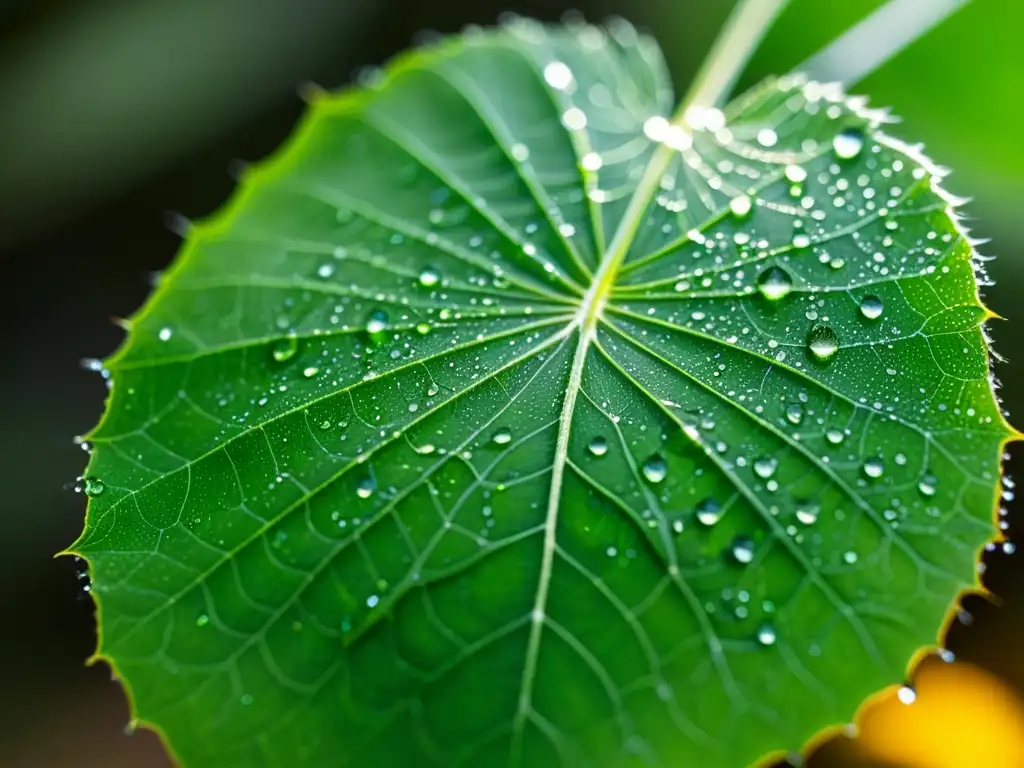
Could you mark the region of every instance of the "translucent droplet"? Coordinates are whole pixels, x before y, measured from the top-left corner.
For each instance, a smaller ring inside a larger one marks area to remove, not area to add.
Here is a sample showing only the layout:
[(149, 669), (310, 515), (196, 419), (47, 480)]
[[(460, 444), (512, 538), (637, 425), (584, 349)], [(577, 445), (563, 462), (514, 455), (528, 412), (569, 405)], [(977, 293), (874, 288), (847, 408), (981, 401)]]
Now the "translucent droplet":
[(777, 467), (778, 463), (777, 459), (773, 457), (761, 457), (754, 462), (753, 468), (758, 477), (765, 479), (770, 478), (774, 473)]
[(877, 319), (882, 315), (883, 309), (883, 305), (882, 300), (875, 296), (865, 296), (861, 301), (859, 307), (861, 313), (866, 319), (873, 320)]
[(83, 477), (83, 489), (85, 494), (90, 497), (96, 497), (103, 493), (106, 487), (104, 482), (98, 478), (90, 476)]
[(204, 614), (200, 614), (197, 618), (195, 623), (197, 627), (203, 627), (208, 625), (210, 620), (208, 615)]
[(796, 517), (799, 522), (805, 525), (812, 525), (817, 521), (819, 513), (819, 506), (812, 502), (804, 501), (798, 503), (796, 511)]
[(440, 280), (440, 274), (435, 270), (429, 267), (422, 270), (419, 275), (419, 284), (425, 287), (434, 287)]
[(172, 337), (173, 333), (172, 329), (169, 327), (162, 327), (158, 332), (158, 337), (160, 341), (168, 341)]
[(366, 499), (373, 495), (375, 488), (375, 481), (370, 477), (365, 477), (358, 482), (356, 489), (356, 493), (359, 498)]
[(791, 403), (786, 406), (785, 414), (788, 422), (794, 425), (798, 425), (802, 422), (803, 416), (803, 406), (799, 403)]
[(319, 372), (319, 368), (315, 366), (307, 366), (303, 371), (303, 376), (306, 378), (312, 378), (316, 376)]
[(652, 483), (659, 483), (663, 481), (667, 475), (667, 464), (664, 459), (660, 456), (655, 455), (648, 459), (643, 466), (642, 471), (645, 478)]
[(366, 330), (372, 342), (377, 343), (383, 341), (387, 327), (388, 317), (385, 312), (379, 310), (371, 313), (366, 325)]
[(807, 177), (807, 172), (803, 167), (796, 165), (786, 165), (784, 172), (785, 176), (788, 181), (795, 184), (799, 184), (805, 181)]
[(832, 357), (838, 349), (839, 340), (835, 332), (830, 326), (822, 325), (815, 325), (811, 330), (808, 339), (808, 348), (812, 355), (819, 360), (826, 360)]
[(591, 454), (596, 457), (604, 456), (608, 450), (608, 444), (605, 438), (599, 436), (592, 439), (588, 445), (588, 449)]
[(431, 328), (430, 324), (425, 322), (421, 322), (416, 325), (415, 328), (418, 334), (422, 335), (426, 335), (430, 332)]
[(745, 536), (739, 536), (733, 540), (731, 548), (731, 553), (733, 557), (738, 563), (745, 564), (749, 564), (754, 559), (754, 544), (752, 538)]
[(842, 443), (845, 437), (843, 430), (833, 428), (827, 430), (825, 434), (828, 442), (834, 445), (838, 445)]
[(884, 472), (884, 463), (882, 459), (877, 457), (873, 457), (866, 460), (863, 465), (863, 473), (874, 480), (882, 476)]
[(799, 249), (803, 249), (810, 246), (811, 242), (810, 236), (805, 233), (801, 232), (793, 235), (791, 243), (794, 248)]
[(702, 525), (709, 526), (715, 525), (722, 518), (722, 510), (720, 505), (713, 499), (709, 498), (699, 503), (695, 511), (696, 518)]
[(280, 362), (284, 362), (294, 357), (298, 349), (298, 338), (293, 332), (277, 342), (272, 349), (272, 356), (275, 361)]
[(561, 90), (566, 90), (573, 84), (573, 76), (571, 70), (564, 62), (558, 61), (552, 61), (545, 66), (543, 74), (546, 82), (552, 87)]
[(843, 553), (843, 561), (847, 564), (854, 564), (858, 561), (858, 556), (856, 552), (851, 550)]
[(917, 486), (921, 494), (927, 497), (931, 497), (936, 493), (938, 481), (937, 478), (931, 475), (924, 475)]
[(859, 155), (863, 148), (865, 141), (863, 132), (859, 129), (855, 128), (848, 128), (838, 133), (833, 139), (833, 150), (837, 158), (842, 159), (851, 159)]
[(916, 701), (917, 697), (916, 691), (911, 686), (904, 685), (899, 688), (897, 692), (897, 697), (900, 702), (905, 705), (911, 705)]
[(504, 427), (497, 430), (492, 437), (492, 441), (496, 444), (501, 445), (505, 445), (511, 442), (512, 438), (512, 433), (510, 429)]
[(750, 196), (746, 195), (739, 195), (731, 199), (729, 205), (731, 213), (738, 218), (743, 218), (750, 214), (753, 205)]
[(775, 644), (777, 637), (775, 630), (771, 625), (765, 624), (760, 627), (757, 632), (757, 641), (763, 646), (771, 646)]
[(793, 281), (789, 274), (779, 266), (772, 266), (762, 272), (757, 279), (757, 288), (761, 295), (771, 301), (777, 301), (788, 295), (793, 290)]

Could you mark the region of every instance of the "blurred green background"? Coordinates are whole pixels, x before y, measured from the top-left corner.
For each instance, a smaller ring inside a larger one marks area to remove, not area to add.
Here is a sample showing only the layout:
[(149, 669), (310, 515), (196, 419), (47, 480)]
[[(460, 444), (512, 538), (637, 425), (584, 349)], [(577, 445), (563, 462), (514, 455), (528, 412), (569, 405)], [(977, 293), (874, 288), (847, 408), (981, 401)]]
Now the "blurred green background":
[[(256, 161), (279, 145), (303, 110), (297, 87), (310, 80), (330, 89), (347, 84), (360, 66), (380, 64), (430, 31), (455, 32), (468, 23), (492, 24), (504, 10), (554, 21), (570, 8), (592, 21), (619, 14), (656, 34), (682, 91), (732, 7), (732, 0), (435, 0), (427, 4), (408, 0), (0, 0), (0, 327), (5, 328), (0, 385), (0, 538), (0, 597), (6, 630), (0, 638), (0, 766), (167, 766), (153, 734), (126, 735), (127, 712), (122, 692), (104, 668), (82, 666), (94, 646), (94, 623), (80, 563), (51, 556), (74, 539), (81, 526), (85, 500), (70, 490), (86, 459), (71, 438), (94, 425), (106, 391), (100, 378), (79, 368), (79, 359), (109, 355), (122, 337), (110, 318), (132, 314), (149, 292), (149, 276), (169, 264), (179, 242), (164, 222), (166, 210), (197, 219), (217, 209), (235, 186), (227, 171), (234, 160)], [(1010, 416), (1024, 414), (1024, 318), (1024, 225), (1024, 1), (975, 0), (854, 88), (904, 118), (894, 134), (924, 144), (935, 160), (956, 170), (946, 187), (974, 201), (966, 210), (974, 236), (991, 238), (981, 252), (1000, 257), (987, 270), (998, 285), (984, 289), (988, 304), (1005, 319), (989, 328), (1004, 361), (995, 367)], [(954, 624), (949, 641), (958, 658), (993, 672), (1024, 695), (1024, 594), (1020, 559), (997, 551), (986, 556), (985, 583), (999, 600), (965, 599), (972, 622)], [(767, 74), (787, 72), (880, 4), (879, 0), (793, 0), (740, 80), (743, 89)], [(874, 766), (858, 743), (841, 737), (821, 747), (811, 766)], [(1009, 501), (1011, 538), (1019, 515)], [(1014, 449), (1009, 474), (1024, 452)]]

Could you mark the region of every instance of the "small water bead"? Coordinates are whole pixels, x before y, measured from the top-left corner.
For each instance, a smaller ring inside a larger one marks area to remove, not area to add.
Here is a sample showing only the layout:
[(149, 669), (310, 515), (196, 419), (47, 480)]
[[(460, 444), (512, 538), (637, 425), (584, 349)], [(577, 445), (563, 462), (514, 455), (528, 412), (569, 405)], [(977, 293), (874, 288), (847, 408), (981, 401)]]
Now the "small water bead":
[(439, 273), (435, 270), (428, 267), (421, 271), (418, 279), (421, 286), (428, 287), (432, 287), (438, 284), (440, 277)]
[(366, 499), (372, 496), (375, 490), (375, 481), (370, 477), (365, 477), (358, 482), (356, 489), (357, 496), (362, 499)]
[(786, 406), (785, 413), (786, 418), (789, 423), (794, 425), (798, 425), (802, 422), (803, 416), (803, 408), (801, 404), (797, 403), (791, 403)]
[(794, 248), (799, 249), (804, 249), (809, 247), (811, 243), (811, 239), (809, 235), (802, 232), (798, 232), (793, 235), (791, 243)]
[(701, 502), (697, 507), (695, 511), (696, 518), (701, 524), (709, 527), (714, 525), (722, 518), (722, 508), (717, 502), (709, 498)]
[(567, 90), (572, 84), (574, 79), (572, 72), (568, 66), (563, 62), (557, 60), (548, 63), (545, 67), (543, 72), (545, 81), (552, 87), (561, 90)]
[(208, 625), (210, 620), (208, 615), (204, 614), (200, 614), (197, 618), (195, 623), (197, 627), (204, 627)]
[(430, 332), (431, 328), (430, 324), (425, 322), (420, 322), (414, 327), (418, 334), (422, 335), (426, 335)]
[(749, 195), (739, 195), (731, 199), (729, 205), (731, 213), (738, 218), (743, 218), (750, 214), (753, 204)]
[(366, 328), (367, 333), (372, 341), (376, 343), (383, 341), (388, 321), (388, 315), (384, 312), (379, 310), (372, 312), (367, 321)]
[(870, 478), (875, 479), (880, 478), (884, 472), (884, 463), (882, 459), (877, 457), (873, 457), (866, 460), (863, 465), (863, 473)]
[(492, 438), (493, 443), (500, 445), (505, 445), (511, 442), (512, 438), (511, 429), (503, 427), (497, 430), (494, 434)]
[(855, 128), (848, 128), (838, 133), (833, 139), (833, 150), (837, 158), (846, 160), (855, 158), (859, 155), (864, 146), (865, 140), (863, 132), (859, 129)]
[(591, 454), (596, 457), (601, 457), (607, 454), (608, 448), (608, 444), (605, 438), (599, 436), (592, 439), (588, 445), (588, 449)]
[(319, 372), (319, 368), (315, 366), (307, 366), (303, 371), (303, 376), (306, 378), (312, 378), (316, 376)]
[(935, 495), (937, 488), (938, 481), (937, 478), (931, 475), (926, 475), (919, 480), (918, 489), (923, 496), (930, 497)]
[(798, 521), (804, 525), (813, 525), (818, 519), (820, 507), (813, 502), (805, 501), (799, 503), (795, 514)]
[(845, 440), (845, 432), (839, 429), (832, 428), (827, 430), (825, 434), (827, 441), (833, 445), (839, 445)]
[(775, 644), (777, 637), (775, 630), (772, 626), (765, 624), (760, 627), (757, 632), (757, 641), (763, 646), (771, 646)]
[(321, 278), (326, 279), (332, 276), (335, 269), (333, 265), (329, 263), (325, 263), (317, 269), (317, 275)]
[(904, 685), (899, 688), (897, 692), (897, 697), (900, 702), (905, 705), (911, 705), (916, 701), (917, 697), (916, 691), (911, 686)]
[(763, 271), (757, 279), (757, 288), (761, 295), (770, 301), (777, 301), (788, 295), (793, 290), (793, 281), (788, 272), (777, 266), (772, 266)]
[(815, 325), (812, 328), (808, 337), (808, 348), (812, 355), (819, 360), (826, 360), (832, 357), (838, 349), (839, 340), (835, 332), (830, 326), (822, 325)]
[(584, 170), (591, 171), (598, 171), (603, 165), (603, 161), (600, 155), (595, 152), (589, 152), (581, 158), (581, 165)]
[(526, 162), (529, 158), (530, 154), (529, 149), (525, 144), (519, 143), (514, 143), (511, 148), (512, 158), (518, 162)]
[(763, 457), (756, 460), (753, 466), (755, 473), (759, 477), (763, 479), (768, 479), (773, 475), (777, 467), (778, 463), (777, 459), (773, 457)]
[(754, 557), (754, 542), (749, 536), (739, 536), (734, 539), (731, 548), (731, 553), (734, 559), (739, 563), (744, 565), (751, 563)]
[(86, 495), (91, 498), (101, 495), (104, 491), (106, 487), (104, 482), (98, 478), (90, 476), (83, 477), (82, 489)]
[(1016, 551), (1016, 544), (1011, 541), (1004, 541), (1002, 545), (1002, 550), (1004, 554), (1009, 555), (1013, 555)]
[(648, 459), (643, 466), (642, 471), (644, 476), (649, 482), (657, 484), (663, 481), (667, 475), (667, 463), (661, 456), (655, 455)]
[(859, 305), (859, 310), (864, 317), (870, 320), (875, 320), (882, 316), (883, 310), (883, 303), (877, 296), (865, 296), (861, 301)]
[(298, 349), (298, 338), (294, 333), (290, 333), (285, 337), (277, 342), (272, 349), (272, 356), (275, 361), (280, 362), (284, 362), (294, 357)]
[(173, 333), (172, 329), (169, 327), (162, 327), (158, 332), (158, 337), (160, 341), (166, 342), (172, 337)]
[(856, 552), (851, 550), (843, 553), (843, 561), (847, 564), (855, 564), (858, 560), (858, 556)]
[(794, 184), (799, 184), (804, 182), (807, 178), (807, 172), (803, 167), (796, 165), (787, 165), (784, 170), (785, 178), (790, 182)]

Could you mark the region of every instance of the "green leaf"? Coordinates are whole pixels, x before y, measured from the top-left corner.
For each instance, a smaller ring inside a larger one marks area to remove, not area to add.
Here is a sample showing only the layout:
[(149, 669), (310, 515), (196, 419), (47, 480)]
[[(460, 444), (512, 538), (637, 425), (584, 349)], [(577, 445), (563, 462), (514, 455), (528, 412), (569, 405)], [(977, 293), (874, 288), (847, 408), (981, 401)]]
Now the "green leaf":
[(318, 98), (289, 146), (250, 173), (227, 211), (193, 228), (182, 253), (106, 368), (113, 388), (104, 419), (90, 436), (87, 528), (72, 550), (88, 558), (102, 635), (98, 651), (128, 687), (138, 721), (159, 730), (186, 766), (633, 766), (740, 766), (774, 750), (796, 749), (822, 727), (849, 721), (866, 695), (903, 679), (913, 654), (933, 642), (956, 595), (976, 583), (976, 552), (992, 535), (1002, 445), (1014, 437), (993, 396), (974, 254), (931, 162), (882, 131), (885, 115), (831, 88), (793, 78), (765, 83), (721, 112), (693, 109), (671, 122), (672, 96), (657, 47), (625, 25), (555, 28), (519, 21), (404, 56), (360, 90)]

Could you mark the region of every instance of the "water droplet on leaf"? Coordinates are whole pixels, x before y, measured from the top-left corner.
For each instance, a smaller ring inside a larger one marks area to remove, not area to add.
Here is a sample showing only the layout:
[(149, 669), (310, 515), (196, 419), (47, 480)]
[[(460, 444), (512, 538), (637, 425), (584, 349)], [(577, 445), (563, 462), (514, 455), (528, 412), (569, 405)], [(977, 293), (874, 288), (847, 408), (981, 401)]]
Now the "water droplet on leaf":
[(820, 325), (815, 325), (811, 330), (808, 339), (808, 349), (815, 358), (819, 360), (826, 360), (832, 357), (836, 352), (838, 348), (838, 338), (835, 332), (830, 326)]
[(772, 266), (762, 272), (757, 280), (757, 288), (761, 295), (771, 301), (777, 301), (788, 295), (793, 290), (793, 282), (789, 274), (779, 266)]

